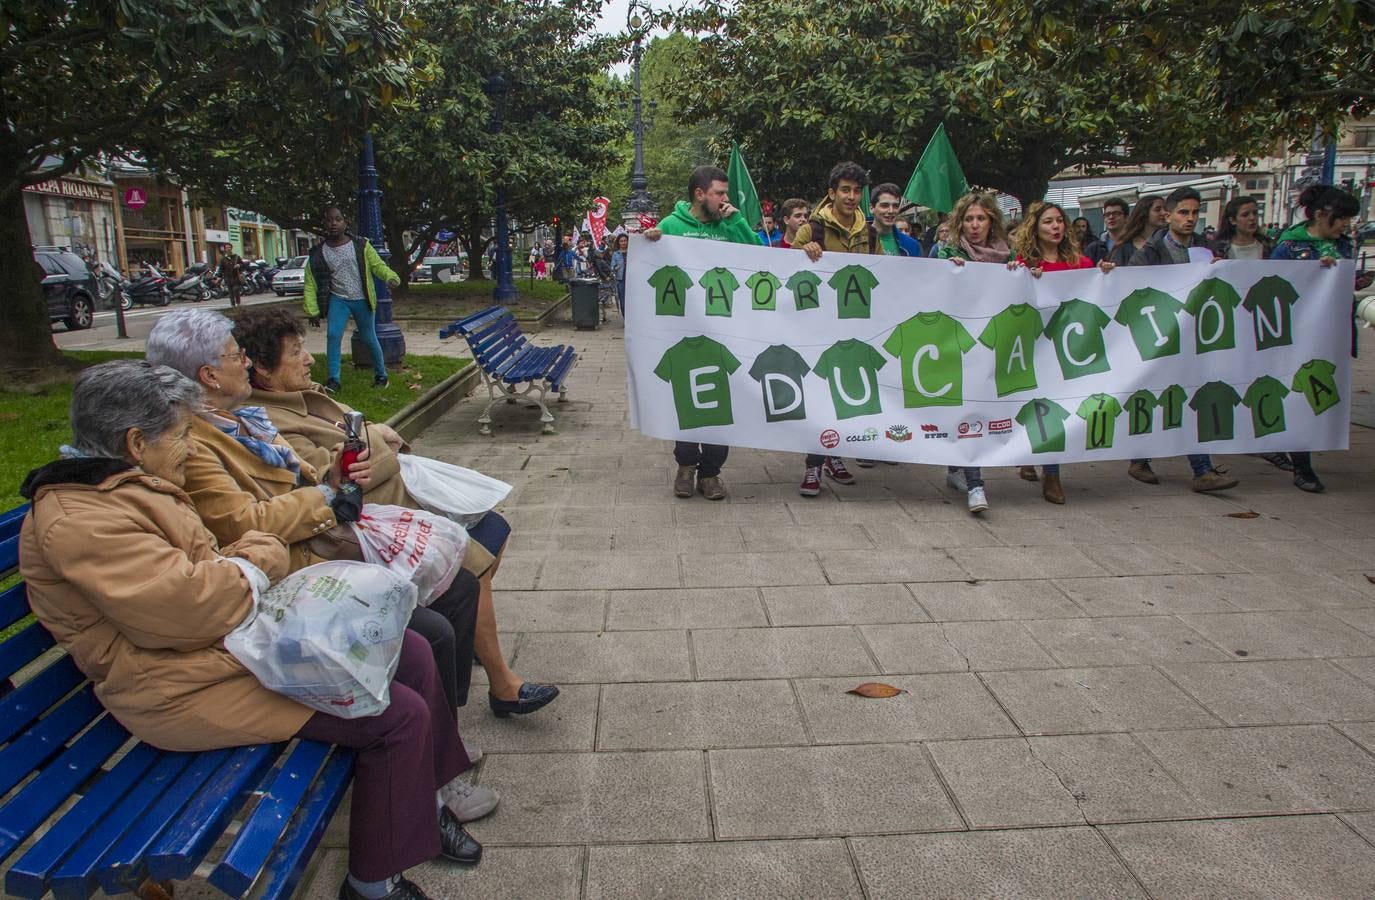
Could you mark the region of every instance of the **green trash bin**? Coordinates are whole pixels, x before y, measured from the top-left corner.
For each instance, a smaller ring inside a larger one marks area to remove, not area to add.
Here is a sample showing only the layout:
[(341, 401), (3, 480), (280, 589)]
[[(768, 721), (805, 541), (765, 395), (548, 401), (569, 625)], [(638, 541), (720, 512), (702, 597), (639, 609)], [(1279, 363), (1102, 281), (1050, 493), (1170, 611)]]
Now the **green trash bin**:
[(600, 319), (599, 296), (600, 283), (596, 279), (574, 278), (568, 282), (571, 297), (572, 317), (575, 327), (581, 330), (597, 329)]

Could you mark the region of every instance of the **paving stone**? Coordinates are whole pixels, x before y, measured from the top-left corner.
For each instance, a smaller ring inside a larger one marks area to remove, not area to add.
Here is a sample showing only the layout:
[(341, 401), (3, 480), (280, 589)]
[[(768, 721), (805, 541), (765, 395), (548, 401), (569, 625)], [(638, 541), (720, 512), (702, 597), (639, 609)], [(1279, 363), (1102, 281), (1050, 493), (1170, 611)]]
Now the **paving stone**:
[(1249, 897), (1282, 900), (1368, 897), (1375, 880), (1375, 850), (1329, 815), (1192, 822), (1158, 823), (1106, 826), (1101, 831), (1155, 897)]
[(926, 621), (927, 615), (908, 589), (900, 584), (866, 584), (813, 586), (763, 587), (762, 592), (771, 622), (776, 626), (890, 623)]
[(519, 844), (523, 845), (708, 839), (709, 831), (702, 753), (692, 751), (500, 754), (483, 761), (479, 783), (497, 789), (503, 801), (493, 814), (467, 827), (483, 845)]
[(1375, 722), (1366, 722), (1364, 723), (1346, 723), (1336, 726), (1340, 731), (1365, 748), (1375, 754)]
[(517, 591), (495, 590), (493, 600), (500, 630), (511, 632), (557, 631), (599, 631), (603, 626), (606, 613), (607, 591)]
[[(597, 556), (574, 554), (561, 554), (545, 560), (538, 584), (541, 590), (660, 588), (682, 587), (676, 554), (624, 554)], [(501, 574), (504, 583), (506, 566), (503, 562)]]
[(1331, 660), (1341, 668), (1349, 672), (1368, 684), (1375, 686), (1375, 657), (1363, 657), (1365, 658), (1342, 659)]
[(1359, 656), (1375, 653), (1375, 639), (1339, 621), (1323, 612), (1303, 611), (1283, 611), (1180, 616), (1182, 620), (1216, 644), (1237, 657), (1284, 659), (1307, 657)]
[(872, 549), (873, 545), (866, 530), (860, 524), (842, 523), (826, 528), (819, 528), (814, 525), (781, 526), (775, 528), (745, 529), (744, 534), (746, 549), (752, 552), (780, 552), (806, 550)]
[(955, 798), (964, 817), (973, 828), (991, 828), (1072, 824), (1082, 824), (1086, 820), (1075, 798), (1048, 767), (1037, 758), (1033, 748), (1024, 737), (933, 742), (927, 745), (936, 766)]
[[(582, 879), (584, 849), (580, 847), (485, 847), (481, 865), (465, 868), (438, 860), (407, 871), (407, 876), (435, 898), (489, 898), (493, 900), (516, 897), (525, 899), (574, 900), (579, 897)], [(332, 894), (320, 900), (334, 900)]]
[[(1315, 609), (1369, 607), (1375, 604), (1375, 594), (1345, 582), (1339, 577), (1328, 574), (1272, 572), (1261, 574), (1225, 574), (1201, 577), (1208, 590), (1242, 610), (1276, 610), (1310, 608)], [(1362, 587), (1371, 587), (1361, 577)]]
[(691, 634), (698, 679), (735, 679), (813, 677), (848, 674), (857, 675), (872, 675), (876, 670), (855, 629), (841, 626), (816, 627), (694, 630)]
[(1030, 518), (1005, 521), (989, 521), (986, 525), (989, 532), (1006, 546), (1042, 546), (1075, 544), (1093, 546), (1103, 542), (1104, 530), (1100, 523), (1081, 514), (1051, 518)]
[(1375, 607), (1364, 607), (1355, 609), (1332, 609), (1328, 611), (1332, 617), (1353, 627), (1368, 635), (1375, 635)]
[(877, 657), (884, 672), (917, 673), (921, 672), (1054, 667), (1056, 663), (1018, 622), (957, 622), (953, 623), (861, 626), (860, 630)]
[(1148, 576), (1068, 579), (1056, 583), (1087, 615), (1098, 617), (1213, 612), (1235, 612), (1238, 608), (1226, 600), (1210, 592), (1204, 579), (1211, 576), (1191, 575)]
[(1292, 572), (1321, 574), (1339, 571), (1359, 571), (1369, 566), (1367, 562), (1336, 552), (1317, 541), (1294, 541), (1214, 542), (1208, 547), (1216, 554), (1244, 566), (1246, 570), (1253, 572)]
[[(1105, 570), (1076, 547), (1053, 546), (1049, 547), (964, 548), (952, 548), (949, 553), (974, 580), (1014, 580), (1100, 576), (1106, 574)], [(938, 580), (934, 579), (909, 579), (914, 580)]]
[(687, 587), (756, 586), (826, 584), (826, 577), (813, 554), (796, 552), (777, 552), (773, 553), (714, 553), (707, 555), (681, 553), (683, 577)]
[(871, 699), (847, 693), (862, 681), (856, 677), (825, 679), (802, 679), (794, 682), (814, 741), (819, 744), (932, 740), (945, 738), (1006, 736), (1018, 734), (1014, 726), (974, 675), (966, 673), (882, 676), (879, 680), (905, 691), (893, 698)]
[[(464, 739), (475, 743), (486, 753), (592, 750), (594, 746), (599, 690), (597, 685), (561, 684), (558, 698), (534, 714), (497, 719), (489, 710), (485, 686), (475, 684), (470, 692), (469, 704), (458, 711), (458, 726)], [(541, 672), (528, 671), (532, 678), (538, 680), (544, 677)]]
[(1054, 772), (1061, 783), (1074, 797), (1082, 813), (1089, 822), (1134, 821), (1195, 817), (1202, 809), (1129, 734), (1088, 734), (1030, 738), (1029, 743), (1038, 761)]
[(732, 682), (682, 682), (607, 685), (603, 690), (597, 747), (602, 750), (751, 747), (807, 744), (808, 740), (791, 686), (785, 681), (754, 681)]
[(1127, 617), (1123, 618), (1094, 618), (1027, 621), (1024, 625), (1040, 643), (1063, 664), (1069, 666), (1124, 665), (1224, 659), (1226, 655), (1209, 644), (1200, 635), (1173, 617)]
[[(698, 496), (691, 499), (674, 499), (672, 506), (673, 517), (678, 526), (693, 526), (736, 525), (763, 528), (774, 526), (790, 526), (796, 524), (787, 505), (782, 503), (725, 503), (708, 501)], [(730, 481), (728, 473), (726, 477), (727, 490), (730, 491)]]
[(538, 530), (516, 529), (513, 525), (513, 530), (506, 553), (547, 556), (558, 552), (598, 553), (603, 554), (613, 551), (612, 534), (601, 530)]
[(591, 847), (589, 852), (587, 897), (591, 900), (639, 900), (646, 897), (698, 898), (705, 900), (722, 897), (789, 898), (808, 896), (838, 898), (863, 896), (843, 842), (838, 840), (808, 841), (756, 841), (721, 843), (670, 844)]
[(674, 628), (754, 627), (768, 624), (757, 588), (721, 588), (699, 589), (686, 589), (613, 591), (609, 593), (608, 630), (646, 630)]
[(1213, 815), (1247, 815), (1288, 812), (1353, 811), (1375, 809), (1375, 759), (1347, 738), (1328, 726), (1280, 726), (1141, 733), (1137, 736), (1174, 777)]
[(1206, 727), (1218, 724), (1218, 720), (1156, 670), (1146, 666), (1120, 666), (1116, 667), (994, 672), (979, 676), (1021, 728), (1027, 734), (1050, 734), (1112, 732), (1160, 728)]
[(937, 521), (926, 521), (897, 527), (868, 524), (863, 526), (874, 546), (880, 549), (937, 549), (957, 547), (988, 547), (1001, 546), (1003, 542), (999, 540), (989, 528), (976, 519), (970, 517), (965, 520)]
[(816, 553), (831, 584), (844, 584), (941, 581), (963, 581), (968, 578), (964, 570), (943, 551), (895, 550), (836, 550)]
[(852, 523), (871, 527), (900, 527), (914, 529), (913, 521), (902, 505), (895, 501), (869, 501), (861, 503), (817, 503), (798, 497), (792, 497), (787, 505), (797, 524), (830, 527), (843, 523)]
[(947, 799), (920, 746), (912, 744), (875, 744), (846, 746), (741, 750), (713, 750), (708, 753), (717, 839), (759, 837), (804, 837), (943, 830), (962, 827), (962, 822)]
[(1163, 670), (1209, 710), (1229, 725), (1317, 723), (1331, 721), (1359, 721), (1375, 718), (1375, 689), (1329, 662), (1319, 660), (1181, 664), (1166, 666)]
[(1244, 572), (1248, 569), (1240, 563), (1213, 552), (1211, 546), (1192, 543), (1122, 543), (1091, 545), (1091, 558), (1110, 574), (1122, 576), (1157, 575), (1184, 573)]
[(1077, 827), (855, 838), (850, 841), (870, 900), (903, 900), (914, 897), (1017, 897), (1026, 900), (1097, 900), (1104, 897), (1140, 897), (1145, 895), (1103, 840), (1089, 827)]
[(1370, 843), (1375, 844), (1375, 813), (1347, 813), (1339, 817), (1352, 827)]
[(521, 671), (539, 672), (541, 680), (554, 683), (577, 682), (597, 683), (627, 681), (685, 680), (691, 677), (687, 638), (684, 631), (627, 631), (594, 633), (534, 633), (523, 636), (518, 658)]
[(912, 593), (934, 620), (943, 621), (1042, 619), (1083, 616), (1085, 612), (1067, 597), (1051, 580), (1025, 581), (915, 583), (908, 586)]
[(658, 551), (675, 553), (692, 552), (701, 554), (710, 553), (739, 553), (746, 549), (739, 527), (733, 525), (703, 526), (679, 526), (671, 528), (629, 528), (617, 529), (612, 536), (612, 542), (616, 552), (632, 553)]

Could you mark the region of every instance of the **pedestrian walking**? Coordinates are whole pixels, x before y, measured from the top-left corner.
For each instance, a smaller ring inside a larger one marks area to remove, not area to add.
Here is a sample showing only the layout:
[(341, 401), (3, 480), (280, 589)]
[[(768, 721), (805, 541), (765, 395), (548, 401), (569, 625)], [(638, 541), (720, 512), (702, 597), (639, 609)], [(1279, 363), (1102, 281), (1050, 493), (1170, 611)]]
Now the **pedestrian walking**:
[(236, 307), (240, 305), (244, 278), (242, 258), (233, 251), (232, 245), (224, 243), (217, 269), (218, 276), (222, 281), (228, 293), (231, 307)]

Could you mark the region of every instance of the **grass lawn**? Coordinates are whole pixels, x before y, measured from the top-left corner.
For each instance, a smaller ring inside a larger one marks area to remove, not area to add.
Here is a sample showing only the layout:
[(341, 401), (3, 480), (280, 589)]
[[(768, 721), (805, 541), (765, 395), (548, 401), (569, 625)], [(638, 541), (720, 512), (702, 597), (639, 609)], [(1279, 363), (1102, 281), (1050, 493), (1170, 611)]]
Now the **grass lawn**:
[[(446, 283), (414, 284), (409, 286), (408, 296), (393, 300), (393, 316), (407, 318), (427, 317), (457, 319), (493, 305), (492, 294), (495, 282), (489, 280)], [(534, 318), (558, 301), (568, 292), (565, 286), (553, 280), (532, 282), (518, 277), (515, 281), (518, 293), (516, 300), (508, 305), (518, 318)]]

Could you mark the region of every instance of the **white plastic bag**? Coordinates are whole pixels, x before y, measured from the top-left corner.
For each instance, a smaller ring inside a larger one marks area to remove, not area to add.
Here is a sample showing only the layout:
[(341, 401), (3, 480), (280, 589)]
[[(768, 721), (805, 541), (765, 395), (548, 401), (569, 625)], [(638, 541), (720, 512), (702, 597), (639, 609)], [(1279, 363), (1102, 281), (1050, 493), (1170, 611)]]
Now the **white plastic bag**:
[(468, 535), (462, 527), (439, 515), (387, 504), (364, 504), (359, 521), (351, 524), (359, 542), (366, 562), (383, 566), (416, 586), (420, 606), (427, 606), (448, 589), (456, 577), (466, 550)]
[(426, 457), (404, 453), (398, 455), (401, 476), (406, 489), (422, 508), (446, 517), (466, 528), (474, 524), (506, 498), (513, 486), (476, 471)]
[(269, 689), (319, 711), (347, 719), (377, 715), (386, 710), (390, 700), (389, 689), (398, 664), (405, 630), (416, 604), (416, 588), (409, 581), (378, 565), (344, 560), (319, 563), (297, 571), (260, 594), (255, 585), (256, 613), (224, 638), (225, 647)]

